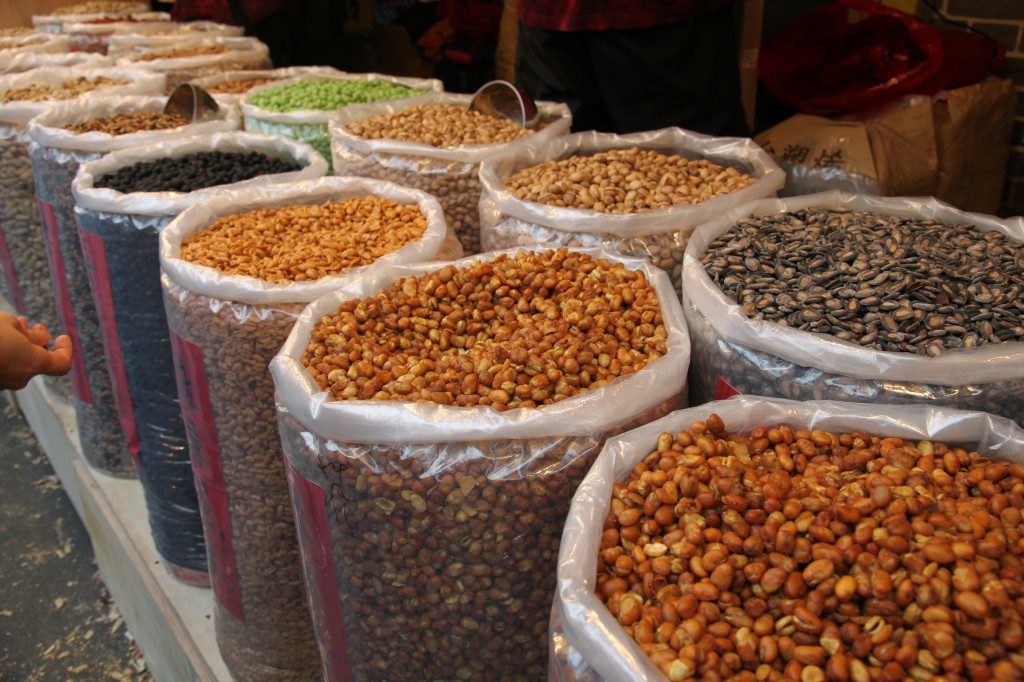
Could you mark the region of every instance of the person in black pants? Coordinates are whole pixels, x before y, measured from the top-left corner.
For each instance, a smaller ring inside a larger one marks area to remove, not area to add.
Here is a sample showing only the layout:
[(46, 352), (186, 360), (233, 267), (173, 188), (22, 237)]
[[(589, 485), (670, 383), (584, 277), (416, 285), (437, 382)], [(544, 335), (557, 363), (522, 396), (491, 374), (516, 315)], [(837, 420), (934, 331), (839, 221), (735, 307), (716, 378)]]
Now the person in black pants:
[(573, 115), (573, 131), (595, 130), (622, 134), (674, 126), (711, 135), (749, 136), (741, 101), (736, 23), (731, 0), (706, 1), (686, 0), (647, 0), (625, 3), (614, 0), (518, 0), (517, 11), (519, 22), (516, 62), (516, 81), (533, 99), (566, 102)]

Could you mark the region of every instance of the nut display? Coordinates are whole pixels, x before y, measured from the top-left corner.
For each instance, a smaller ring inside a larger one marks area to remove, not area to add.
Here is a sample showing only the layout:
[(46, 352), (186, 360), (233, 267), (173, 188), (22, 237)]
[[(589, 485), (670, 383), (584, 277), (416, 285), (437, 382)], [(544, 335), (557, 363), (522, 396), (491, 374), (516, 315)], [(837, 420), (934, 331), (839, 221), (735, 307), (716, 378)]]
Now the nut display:
[(346, 79), (300, 79), (262, 90), (252, 95), (251, 101), (255, 106), (274, 112), (288, 112), (298, 110), (333, 110), (351, 104), (407, 98), (425, 92), (404, 85), (386, 80)]
[(91, 119), (68, 126), (64, 129), (74, 133), (100, 132), (112, 135), (122, 135), (141, 131), (174, 129), (192, 122), (181, 115), (158, 112), (130, 112), (111, 116), (101, 117)]
[(148, 192), (190, 192), (201, 189), (244, 181), (262, 175), (299, 171), (299, 166), (291, 160), (278, 159), (257, 151), (237, 152), (204, 151), (155, 161), (145, 161), (120, 168), (114, 173), (96, 178), (95, 187), (114, 189), (123, 193)]
[(805, 331), (828, 334), (873, 349), (936, 356), (948, 350), (1024, 340), (1024, 245), (995, 230), (984, 232), (973, 227), (864, 211), (813, 208), (758, 218), (741, 219), (734, 229), (711, 242), (701, 260), (709, 276), (754, 319), (771, 321)]
[(348, 124), (347, 128), (352, 134), (369, 139), (392, 139), (419, 142), (440, 148), (474, 144), (491, 144), (511, 141), (533, 133), (510, 120), (488, 115), (460, 105), (437, 103), (410, 106), (393, 113), (374, 116)]
[(69, 99), (76, 97), (99, 88), (121, 85), (127, 85), (128, 81), (113, 79), (103, 76), (98, 76), (94, 78), (81, 77), (69, 79), (55, 86), (44, 84), (33, 84), (21, 87), (10, 88), (0, 92), (0, 105), (15, 101), (34, 102)]
[(581, 155), (546, 162), (517, 172), (504, 185), (521, 199), (555, 206), (586, 209), (608, 213), (635, 213), (677, 205), (694, 204), (747, 187), (756, 181), (753, 177), (732, 167), (723, 167), (706, 159), (691, 160), (679, 155), (663, 153), (657, 150), (633, 147), (625, 149), (613, 149), (585, 156)]
[(327, 316), (314, 328), (303, 363), (320, 386), (337, 400), (407, 400), (466, 406), (490, 406), (498, 410), (547, 405), (605, 385), (619, 376), (636, 372), (666, 352), (666, 333), (656, 292), (641, 272), (584, 254), (563, 250), (506, 254), (461, 269), (451, 265), (421, 277), (400, 278), (388, 289), (365, 300), (345, 301), (334, 316)]
[(205, 56), (223, 54), (229, 51), (229, 47), (222, 45), (209, 45), (186, 48), (179, 48), (141, 53), (136, 59), (138, 62), (147, 62), (159, 60), (170, 59)]
[(846, 680), (1019, 679), (1024, 677), (1024, 613), (1021, 608), (1022, 550), (1020, 526), (1024, 504), (1024, 465), (981, 456), (971, 450), (931, 440), (912, 441), (856, 431), (838, 434), (780, 424), (765, 425), (742, 434), (730, 432), (715, 414), (685, 430), (661, 434), (654, 448), (614, 490), (600, 543), (596, 595), (668, 680)]
[(372, 263), (379, 258), (421, 238), (427, 227), (426, 217), (417, 206), (371, 196), (321, 204), (265, 208), (219, 218), (204, 230), (183, 241), (181, 251), (182, 260), (215, 268), (227, 274), (254, 277), (273, 283), (310, 281)]

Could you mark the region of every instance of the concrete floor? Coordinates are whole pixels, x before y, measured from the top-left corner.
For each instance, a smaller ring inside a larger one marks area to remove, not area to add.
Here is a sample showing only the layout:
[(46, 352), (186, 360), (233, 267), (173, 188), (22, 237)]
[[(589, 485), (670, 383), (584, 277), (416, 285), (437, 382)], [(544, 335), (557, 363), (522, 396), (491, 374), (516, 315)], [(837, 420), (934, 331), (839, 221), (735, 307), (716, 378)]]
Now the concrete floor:
[(14, 682), (86, 682), (106, 680), (125, 682), (150, 682), (152, 678), (141, 655), (100, 578), (89, 537), (49, 463), (19, 411), (7, 397), (0, 398), (0, 528), (0, 680)]

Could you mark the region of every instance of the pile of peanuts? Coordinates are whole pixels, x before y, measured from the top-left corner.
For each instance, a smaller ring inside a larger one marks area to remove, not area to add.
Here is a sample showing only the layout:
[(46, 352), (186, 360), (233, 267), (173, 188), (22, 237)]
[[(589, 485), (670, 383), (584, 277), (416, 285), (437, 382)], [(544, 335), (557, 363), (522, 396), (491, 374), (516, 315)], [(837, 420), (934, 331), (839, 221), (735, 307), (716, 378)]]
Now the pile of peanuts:
[(940, 680), (1024, 680), (1024, 605), (1021, 524), (1024, 501), (1024, 467), (932, 441), (913, 442), (855, 432), (838, 435), (820, 430), (795, 430), (785, 425), (756, 428), (746, 435), (728, 433), (722, 419), (715, 414), (683, 431), (661, 434), (656, 447), (615, 490), (601, 540), (596, 593), (668, 680), (779, 680), (881, 682)]
[(347, 128), (353, 135), (370, 139), (391, 139), (418, 142), (441, 148), (447, 148), (473, 144), (489, 144), (509, 142), (534, 132), (509, 120), (489, 115), (457, 105), (440, 103), (410, 106), (393, 113), (383, 114), (347, 124)]
[(146, 62), (158, 60), (213, 55), (225, 53), (229, 51), (228, 47), (221, 45), (206, 46), (190, 48), (178, 48), (153, 52), (142, 53), (136, 60), (140, 62)]
[(705, 159), (689, 160), (679, 155), (663, 153), (657, 150), (632, 147), (623, 149), (613, 149), (589, 155), (575, 155), (559, 160), (552, 160), (518, 171), (505, 182), (505, 188), (515, 193), (520, 199), (554, 206), (585, 209), (606, 213), (631, 214), (678, 205), (692, 205), (745, 188), (755, 183), (755, 178), (732, 167), (723, 167)]
[(228, 80), (206, 87), (207, 92), (218, 94), (242, 94), (247, 92), (251, 89), (258, 86), (273, 82), (276, 79), (266, 78)]
[(94, 118), (67, 126), (66, 130), (75, 133), (99, 132), (114, 135), (120, 135), (143, 131), (172, 129), (188, 125), (191, 121), (177, 114), (158, 112), (131, 112), (111, 116)]
[(561, 249), (500, 256), (461, 267), (450, 265), (424, 275), (397, 279), (390, 289), (365, 299), (345, 301), (334, 315), (325, 316), (313, 330), (303, 362), (319, 386), (338, 400), (406, 400), (465, 406), (490, 406), (498, 410), (547, 405), (607, 384), (619, 376), (634, 373), (667, 352), (667, 335), (656, 293), (642, 272), (590, 256)]
[(101, 87), (107, 87), (127, 84), (127, 81), (113, 79), (102, 76), (93, 79), (79, 77), (65, 81), (55, 86), (44, 84), (33, 84), (21, 87), (11, 88), (0, 92), (0, 105), (15, 101), (38, 102), (53, 100), (60, 100), (73, 98)]
[(418, 206), (370, 196), (319, 204), (265, 208), (221, 217), (204, 230), (183, 241), (181, 255), (183, 260), (217, 269), (227, 274), (254, 277), (273, 283), (312, 281), (356, 267), (370, 264), (379, 258), (421, 238), (427, 229), (427, 221)]

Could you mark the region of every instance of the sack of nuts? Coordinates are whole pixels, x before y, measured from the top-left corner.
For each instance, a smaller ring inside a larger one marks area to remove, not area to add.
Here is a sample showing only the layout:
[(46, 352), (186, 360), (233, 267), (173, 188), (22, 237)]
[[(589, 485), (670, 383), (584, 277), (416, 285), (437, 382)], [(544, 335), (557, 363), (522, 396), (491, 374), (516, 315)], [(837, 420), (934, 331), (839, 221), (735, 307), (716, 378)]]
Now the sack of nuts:
[[(335, 75), (306, 73), (287, 80), (255, 87), (246, 93), (240, 101), (246, 129), (267, 134), (287, 136), (310, 144), (332, 164), (330, 122), (341, 108), (358, 103), (409, 99), (427, 92), (442, 92), (444, 83), (437, 79), (401, 77), (372, 73), (357, 74), (345, 73)], [(336, 175), (357, 175), (356, 173), (331, 171)]]
[[(117, 318), (108, 314), (103, 302), (95, 302), (96, 282), (90, 283), (89, 277), (96, 274), (81, 246), (71, 185), (80, 166), (109, 152), (176, 140), (198, 134), (238, 129), (240, 122), (238, 115), (222, 112), (216, 120), (196, 123), (162, 113), (167, 98), (161, 95), (106, 96), (98, 94), (86, 101), (74, 100), (55, 103), (28, 123), (29, 151), (36, 196), (45, 233), (60, 247), (51, 253), (52, 265), (64, 274), (55, 284), (60, 302), (72, 321), (76, 360), (84, 369), (76, 410), (80, 444), (85, 460), (93, 467), (114, 476), (135, 476), (139, 459), (135, 420), (123, 421), (132, 410), (117, 410), (127, 404), (112, 386), (110, 368), (121, 368), (121, 358), (110, 353), (120, 346), (110, 341), (111, 330), (102, 328), (101, 319), (110, 322)], [(162, 319), (154, 233), (148, 250), (141, 251), (151, 260), (156, 307)], [(166, 439), (166, 418), (151, 421), (144, 417), (138, 421), (143, 430), (149, 429), (159, 443)], [(154, 395), (159, 402), (160, 392), (150, 393), (148, 388), (136, 398), (136, 408), (145, 413), (139, 405)], [(133, 256), (131, 272), (133, 291), (142, 272)]]
[(127, 17), (134, 13), (147, 12), (151, 9), (148, 2), (133, 2), (118, 0), (88, 0), (84, 2), (59, 7), (48, 14), (32, 15), (32, 25), (35, 30), (49, 33), (60, 34), (65, 23), (101, 20)]
[(473, 96), (448, 93), (436, 93), (405, 101), (344, 107), (331, 123), (332, 153), (336, 173), (381, 178), (426, 191), (438, 198), (445, 210), (447, 221), (455, 230), (467, 254), (480, 253), (481, 247), (479, 203), (482, 189), (478, 175), (483, 161), (504, 149), (517, 149), (521, 141), (528, 139), (543, 148), (569, 132), (572, 120), (568, 107), (563, 104), (537, 102), (540, 124), (536, 131), (525, 129), (511, 121), (467, 109)]
[(749, 204), (700, 227), (688, 244), (683, 276), (684, 307), (693, 338), (690, 390), (693, 405), (738, 393), (797, 399), (829, 399), (878, 403), (939, 405), (999, 414), (1024, 423), (1024, 218), (1002, 219), (963, 212), (934, 199), (884, 198), (830, 192)]
[(165, 94), (169, 94), (177, 86), (197, 78), (229, 70), (266, 69), (272, 66), (267, 45), (254, 37), (199, 36), (183, 37), (171, 47), (149, 48), (143, 46), (117, 56), (117, 65), (125, 67), (138, 68), (164, 74), (167, 79)]
[(145, 49), (171, 48), (181, 44), (183, 39), (193, 39), (199, 37), (240, 37), (244, 35), (244, 27), (202, 20), (178, 22), (172, 21), (149, 25), (144, 29), (119, 24), (108, 38), (108, 54), (115, 57)]
[(164, 271), (162, 282), (182, 407), (208, 545), (218, 647), (235, 680), (310, 679), (319, 676), (320, 663), (306, 597), (274, 405), (274, 386), (268, 367), (304, 306), (328, 292), (349, 286), (394, 263), (408, 263), (458, 257), (460, 248), (449, 234), (437, 201), (423, 193), (381, 182), (349, 178), (331, 177), (214, 195), (181, 214), (161, 235), (160, 256)]
[(550, 141), (528, 140), (488, 157), (480, 166), (479, 178), (483, 189), (479, 207), (481, 244), (486, 249), (532, 246), (551, 248), (559, 246), (600, 246), (623, 255), (645, 258), (671, 275), (678, 293), (686, 242), (696, 226), (725, 211), (750, 201), (772, 196), (782, 187), (786, 177), (771, 157), (750, 139), (707, 136), (677, 128), (620, 135), (587, 131)]
[(1024, 674), (1024, 615), (1020, 603), (1024, 567), (1020, 531), (1024, 501), (1024, 432), (1010, 420), (982, 413), (920, 406), (885, 407), (826, 401), (799, 402), (740, 396), (675, 413), (609, 441), (574, 496), (565, 527), (558, 563), (558, 586), (551, 616), (552, 679), (562, 680), (671, 681), (688, 679), (843, 680), (1021, 679)]
[(620, 259), (601, 250), (517, 251), (483, 254), (451, 263), (385, 268), (313, 303), (304, 311), (271, 366), (278, 397), (279, 421), (313, 617), (327, 680), (544, 679), (547, 669), (547, 622), (554, 585), (555, 556), (569, 499), (607, 437), (664, 415), (683, 399), (689, 345), (680, 307), (666, 274), (638, 259)]

